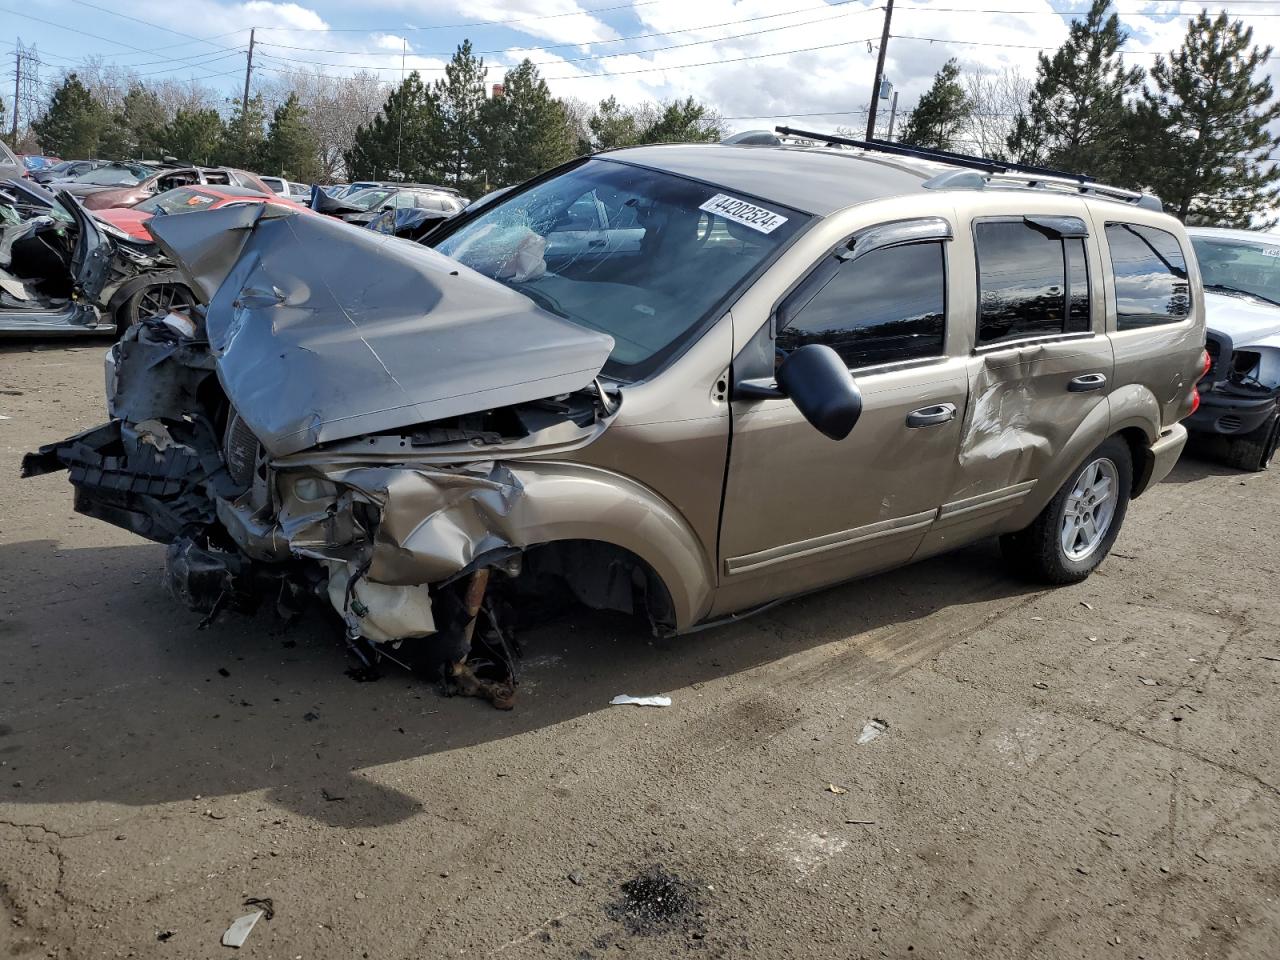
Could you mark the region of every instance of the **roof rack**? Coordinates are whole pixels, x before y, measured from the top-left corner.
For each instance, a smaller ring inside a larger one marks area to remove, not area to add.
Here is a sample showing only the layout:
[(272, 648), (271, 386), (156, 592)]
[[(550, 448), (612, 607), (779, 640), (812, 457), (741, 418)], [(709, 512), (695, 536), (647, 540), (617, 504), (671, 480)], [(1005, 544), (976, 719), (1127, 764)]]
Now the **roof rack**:
[(778, 134), (857, 148), (869, 151), (928, 160), (966, 169), (947, 172), (926, 180), (922, 186), (929, 189), (983, 189), (989, 184), (1017, 185), (1035, 188), (1065, 191), (1133, 204), (1145, 208), (1163, 212), (1163, 205), (1158, 196), (1098, 183), (1091, 176), (1032, 165), (1015, 163), (940, 150), (893, 143), (877, 139), (862, 140), (780, 126), (775, 128)]

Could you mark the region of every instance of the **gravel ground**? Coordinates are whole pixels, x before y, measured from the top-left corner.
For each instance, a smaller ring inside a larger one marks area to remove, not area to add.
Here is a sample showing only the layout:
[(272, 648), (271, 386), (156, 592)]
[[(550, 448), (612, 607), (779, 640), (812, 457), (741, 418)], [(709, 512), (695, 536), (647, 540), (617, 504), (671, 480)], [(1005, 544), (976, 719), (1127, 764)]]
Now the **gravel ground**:
[[(627, 619), (582, 613), (527, 634), (517, 709), (505, 714), (398, 674), (356, 684), (330, 626), (316, 613), (286, 631), (269, 616), (227, 619), (205, 631), (159, 587), (162, 548), (73, 513), (64, 475), (18, 481), (20, 453), (102, 421), (101, 344), (18, 343), (0, 353), (0, 762), (0, 957), (227, 957), (219, 938), (249, 898), (271, 898), (275, 915), (258, 923), (241, 953), (260, 958), (629, 957), (1176, 958), (1275, 957), (1280, 936), (1280, 645), (1276, 641), (1280, 480), (1189, 458), (1133, 508), (1113, 555), (1086, 584), (1048, 592), (1007, 578), (989, 543), (781, 606), (737, 625), (660, 643)], [(670, 709), (605, 706), (621, 693), (670, 693)], [(859, 743), (873, 718), (888, 729)]]

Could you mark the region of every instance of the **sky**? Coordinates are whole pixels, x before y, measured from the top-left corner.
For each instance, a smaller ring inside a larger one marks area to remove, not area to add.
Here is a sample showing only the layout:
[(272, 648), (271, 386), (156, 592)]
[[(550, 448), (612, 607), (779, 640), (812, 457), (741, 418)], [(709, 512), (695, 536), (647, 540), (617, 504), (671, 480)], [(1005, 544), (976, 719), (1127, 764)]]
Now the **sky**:
[[(406, 67), (434, 80), (457, 44), (468, 37), (490, 67), (489, 82), (499, 82), (503, 70), (527, 57), (536, 62), (555, 95), (595, 102), (612, 95), (625, 103), (695, 96), (720, 112), (731, 131), (768, 128), (782, 122), (813, 129), (864, 128), (883, 20), (883, 0), (377, 0), (282, 3), (269, 0), (129, 0), (0, 0), (0, 61), (9, 61), (0, 77), (7, 108), (12, 109), (14, 43), (37, 46), (42, 80), (49, 83), (86, 56), (99, 56), (148, 76), (195, 79), (236, 96), (243, 82), (250, 28), (256, 28), (255, 68), (264, 79), (299, 66), (338, 75), (365, 68), (394, 83)], [(1031, 77), (1039, 50), (1053, 50), (1065, 38), (1071, 16), (1088, 5), (1068, 0), (897, 0), (884, 70), (907, 112), (950, 56), (969, 69), (1015, 67)], [(1176, 48), (1200, 3), (1119, 1), (1114, 5), (1131, 37), (1126, 49), (1131, 62), (1149, 67), (1155, 53)], [(1255, 40), (1280, 44), (1280, 1), (1224, 0), (1223, 7), (1255, 28)]]

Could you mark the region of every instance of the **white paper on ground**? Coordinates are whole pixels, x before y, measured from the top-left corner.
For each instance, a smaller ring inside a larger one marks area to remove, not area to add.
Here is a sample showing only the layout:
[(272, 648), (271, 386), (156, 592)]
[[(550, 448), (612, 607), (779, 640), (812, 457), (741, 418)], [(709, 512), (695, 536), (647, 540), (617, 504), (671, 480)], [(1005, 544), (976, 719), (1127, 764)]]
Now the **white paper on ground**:
[(242, 946), (253, 928), (260, 918), (264, 916), (264, 911), (258, 911), (241, 917), (235, 920), (223, 935), (221, 943), (225, 946), (237, 948)]
[(623, 694), (616, 696), (610, 701), (610, 705), (630, 705), (660, 707), (669, 707), (672, 703), (670, 696), (662, 695), (645, 696), (637, 697)]

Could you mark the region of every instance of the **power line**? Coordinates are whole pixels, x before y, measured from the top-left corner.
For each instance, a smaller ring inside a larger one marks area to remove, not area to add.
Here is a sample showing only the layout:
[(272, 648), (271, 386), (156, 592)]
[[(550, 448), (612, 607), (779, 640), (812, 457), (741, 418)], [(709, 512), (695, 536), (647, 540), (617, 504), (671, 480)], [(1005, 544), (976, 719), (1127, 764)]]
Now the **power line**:
[[(601, 40), (579, 41), (475, 51), (476, 55), (505, 55), (515, 52), (545, 51), (567, 47), (595, 46), (644, 39), (648, 39), (788, 16), (807, 11), (839, 9), (848, 5), (862, 2), (862, 0), (833, 0), (833, 2), (798, 8), (787, 11), (664, 31), (659, 31)], [(343, 49), (306, 47), (264, 42), (263, 46), (300, 51), (347, 54), (357, 52)], [(433, 52), (415, 52), (416, 56), (423, 57), (438, 56), (447, 57), (452, 55), (453, 51), (437, 51)], [(848, 12), (852, 14), (882, 10), (882, 5)], [(395, 56), (394, 52), (388, 51), (385, 56)]]
[[(127, 48), (139, 53), (151, 53), (155, 51), (138, 48), (118, 40), (81, 30), (4, 7), (0, 7), (0, 11), (48, 25), (56, 28)], [(195, 59), (195, 57), (173, 57), (178, 60), (188, 60)], [(175, 67), (176, 70), (182, 67)]]
[(197, 37), (191, 34), (169, 28), (153, 22), (118, 12), (102, 6), (83, 0), (71, 0), (71, 2), (123, 19), (144, 25), (161, 31), (188, 38), (193, 41), (204, 43), (224, 51), (230, 49), (224, 46), (211, 43), (209, 39)]
[(344, 28), (258, 27), (266, 31), (342, 33), (346, 32), (369, 33), (395, 33), (399, 31), (427, 31), (476, 27), (503, 26), (580, 16), (651, 6), (665, 0), (641, 0), (636, 2), (592, 9), (578, 10), (566, 13), (544, 15), (532, 17), (501, 20), (482, 20), (463, 23), (436, 25), (417, 27), (401, 25), (384, 28)]
[[(947, 38), (892, 34), (892, 39), (908, 40), (935, 43), (1002, 48), (1038, 50), (1057, 50), (1061, 45), (1052, 46), (986, 41), (975, 41)], [(1127, 54), (1150, 56), (1165, 56), (1168, 51), (1152, 50), (1120, 49), (1118, 55), (1123, 56)], [(1265, 58), (1269, 60), (1280, 60), (1280, 55)]]
[[(830, 22), (846, 15), (842, 13), (834, 17), (825, 17), (733, 35), (650, 48), (640, 51), (626, 51), (608, 54), (596, 54), (573, 58), (564, 58), (556, 60), (532, 61), (534, 66), (557, 66), (563, 64), (588, 62), (663, 52), (676, 49), (733, 41), (788, 29)], [(323, 66), (360, 68), (372, 70), (394, 71), (401, 68), (393, 66), (386, 67), (351, 63), (336, 63), (299, 58), (271, 54), (275, 59)], [(445, 67), (419, 67), (418, 72), (443, 72)], [(272, 44), (261, 44), (268, 47), (280, 46)], [(505, 51), (488, 51), (488, 53), (501, 53)], [(414, 54), (420, 58), (427, 54)], [(529, 49), (547, 49), (543, 48), (524, 48)]]

